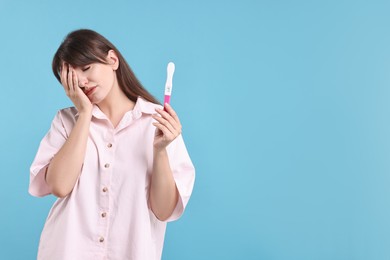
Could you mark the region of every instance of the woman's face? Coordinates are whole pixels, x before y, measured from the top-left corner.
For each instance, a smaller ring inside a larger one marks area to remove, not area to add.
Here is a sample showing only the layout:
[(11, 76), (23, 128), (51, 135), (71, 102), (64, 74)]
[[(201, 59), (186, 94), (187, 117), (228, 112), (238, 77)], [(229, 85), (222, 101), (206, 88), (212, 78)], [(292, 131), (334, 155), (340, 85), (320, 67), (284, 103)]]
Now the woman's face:
[(108, 64), (96, 63), (92, 63), (87, 65), (83, 67), (76, 67), (75, 69), (78, 77), (79, 85), (83, 91), (85, 93), (92, 103), (97, 104), (104, 100), (111, 91), (113, 87), (118, 87), (116, 75), (116, 70), (118, 66), (116, 65), (117, 61), (116, 57), (111, 57), (113, 53), (110, 54), (111, 50), (107, 57)]

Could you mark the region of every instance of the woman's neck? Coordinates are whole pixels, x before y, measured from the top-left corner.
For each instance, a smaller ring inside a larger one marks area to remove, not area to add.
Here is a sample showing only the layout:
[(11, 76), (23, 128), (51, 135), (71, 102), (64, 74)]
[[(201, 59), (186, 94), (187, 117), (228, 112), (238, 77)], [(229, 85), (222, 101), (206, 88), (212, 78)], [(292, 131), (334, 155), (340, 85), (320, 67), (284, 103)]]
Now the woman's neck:
[(98, 104), (97, 105), (102, 112), (106, 115), (111, 122), (115, 129), (123, 117), (125, 113), (133, 109), (136, 104), (128, 98), (123, 92), (118, 85), (112, 87), (110, 92), (105, 99)]

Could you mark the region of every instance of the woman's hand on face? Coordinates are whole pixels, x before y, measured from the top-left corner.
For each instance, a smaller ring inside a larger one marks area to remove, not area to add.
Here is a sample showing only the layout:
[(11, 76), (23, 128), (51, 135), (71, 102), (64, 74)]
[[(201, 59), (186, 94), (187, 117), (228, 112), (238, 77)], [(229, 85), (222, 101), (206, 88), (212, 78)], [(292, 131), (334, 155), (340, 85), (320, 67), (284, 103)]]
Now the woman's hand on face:
[(156, 128), (155, 136), (154, 141), (154, 148), (158, 150), (165, 149), (175, 138), (181, 134), (182, 128), (180, 121), (176, 113), (170, 105), (166, 103), (166, 112), (162, 109), (155, 109), (158, 114), (154, 114), (153, 117), (157, 122), (152, 123)]
[(77, 74), (74, 68), (70, 64), (63, 63), (61, 70), (61, 82), (67, 95), (71, 100), (77, 109), (79, 113), (88, 112), (86, 113), (91, 113), (93, 107), (91, 102), (87, 96), (82, 90), (79, 85)]

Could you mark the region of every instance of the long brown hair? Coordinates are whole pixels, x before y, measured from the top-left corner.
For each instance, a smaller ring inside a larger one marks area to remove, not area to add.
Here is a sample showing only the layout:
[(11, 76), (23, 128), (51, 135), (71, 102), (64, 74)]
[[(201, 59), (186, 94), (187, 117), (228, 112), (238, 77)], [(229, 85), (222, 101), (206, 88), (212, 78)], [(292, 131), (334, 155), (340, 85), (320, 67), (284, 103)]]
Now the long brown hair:
[(58, 81), (61, 82), (60, 76), (60, 72), (62, 65), (62, 61), (76, 67), (82, 67), (92, 63), (100, 63), (107, 64), (106, 59), (108, 53), (111, 49), (117, 54), (119, 61), (119, 66), (116, 72), (118, 83), (121, 89), (129, 99), (135, 103), (139, 95), (146, 100), (160, 105), (160, 102), (144, 88), (137, 78), (124, 58), (115, 46), (103, 36), (96, 32), (88, 29), (79, 29), (68, 34), (59, 47), (53, 58), (52, 67), (53, 72)]

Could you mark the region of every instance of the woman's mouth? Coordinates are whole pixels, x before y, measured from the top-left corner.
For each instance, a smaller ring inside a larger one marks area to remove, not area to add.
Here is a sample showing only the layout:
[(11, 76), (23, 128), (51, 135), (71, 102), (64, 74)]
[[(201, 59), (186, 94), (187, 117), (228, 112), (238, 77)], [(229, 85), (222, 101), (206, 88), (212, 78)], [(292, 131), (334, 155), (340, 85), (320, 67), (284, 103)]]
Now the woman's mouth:
[(85, 93), (88, 97), (91, 93), (92, 94), (96, 87), (93, 87), (85, 91)]

